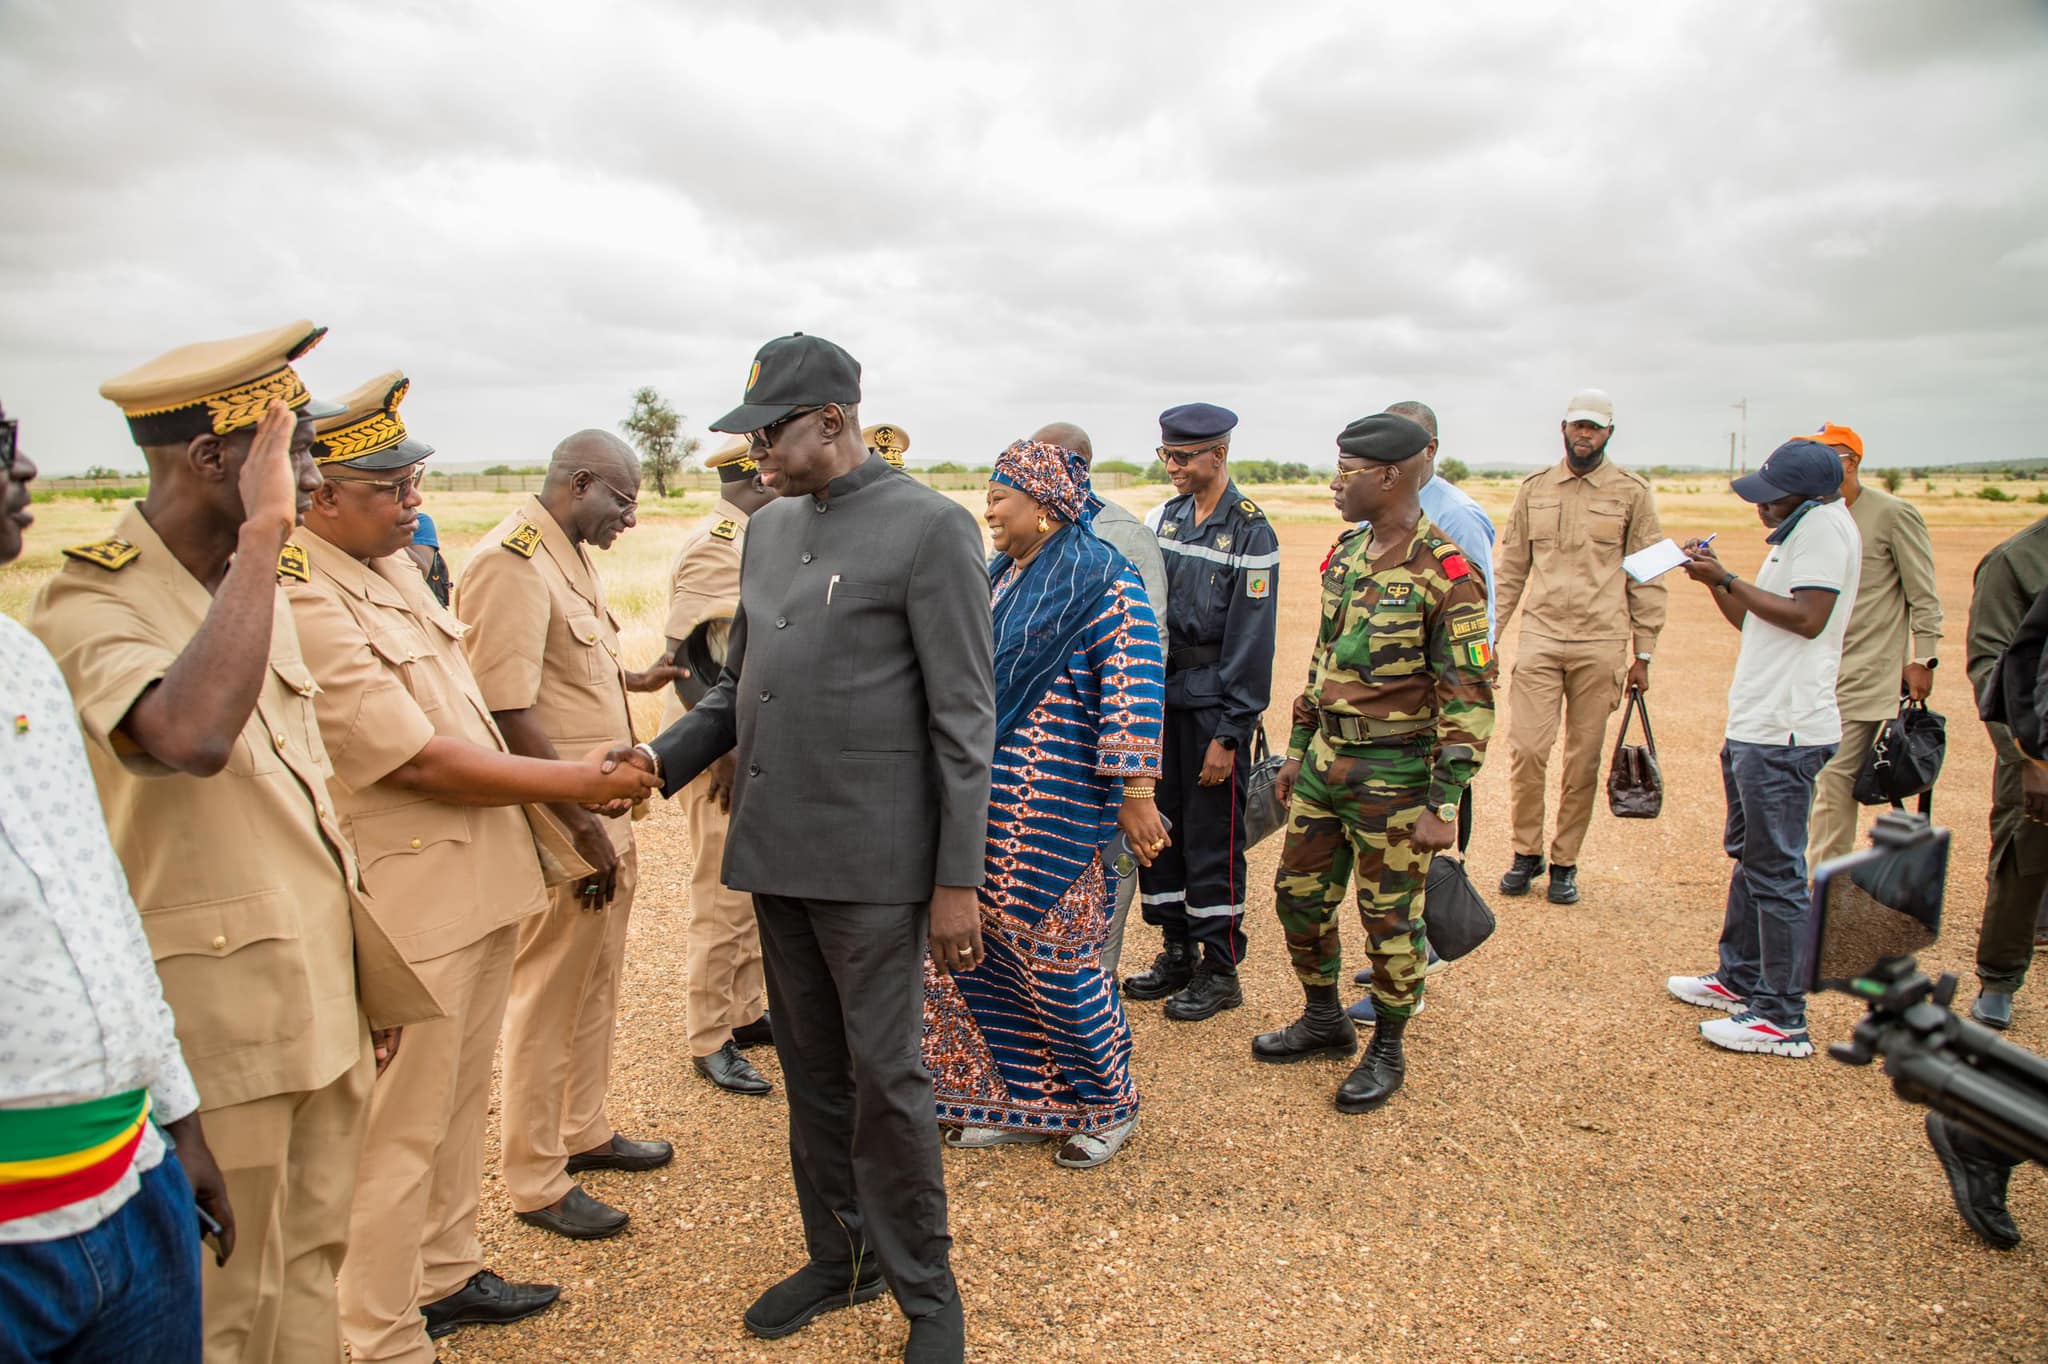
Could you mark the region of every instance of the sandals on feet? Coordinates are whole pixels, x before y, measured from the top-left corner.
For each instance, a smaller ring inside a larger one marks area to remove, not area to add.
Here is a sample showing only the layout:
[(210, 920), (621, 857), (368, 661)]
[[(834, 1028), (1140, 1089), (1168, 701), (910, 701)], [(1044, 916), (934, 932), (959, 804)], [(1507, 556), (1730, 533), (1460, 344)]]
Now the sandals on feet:
[(956, 1128), (947, 1128), (942, 1139), (944, 1145), (956, 1149), (976, 1150), (1014, 1144), (1040, 1144), (1050, 1139), (1049, 1134), (1044, 1134), (985, 1127), (968, 1126)]
[(1096, 1134), (1076, 1134), (1068, 1137), (1055, 1157), (1055, 1162), (1062, 1167), (1073, 1169), (1085, 1169), (1099, 1166), (1113, 1157), (1136, 1129), (1138, 1119), (1134, 1116), (1125, 1122)]

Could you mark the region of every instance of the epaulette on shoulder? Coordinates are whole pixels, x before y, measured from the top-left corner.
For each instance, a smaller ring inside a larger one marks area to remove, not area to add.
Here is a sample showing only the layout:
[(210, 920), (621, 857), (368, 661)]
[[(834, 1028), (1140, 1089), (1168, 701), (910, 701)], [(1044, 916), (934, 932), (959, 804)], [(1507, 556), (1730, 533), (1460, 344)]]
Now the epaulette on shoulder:
[(1619, 464), (1610, 466), (1624, 477), (1642, 487), (1647, 489), (1651, 487), (1650, 481), (1646, 476)]
[(101, 541), (63, 548), (61, 552), (65, 557), (93, 565), (109, 572), (118, 572), (139, 558), (141, 551), (133, 544), (118, 537), (110, 537)]
[(1551, 466), (1544, 466), (1525, 476), (1525, 478), (1521, 481), (1522, 485), (1526, 485), (1534, 481), (1550, 471)]
[(1265, 519), (1263, 511), (1250, 499), (1242, 499), (1239, 505), (1239, 510), (1247, 519), (1258, 520)]
[(730, 518), (722, 518), (710, 528), (709, 534), (714, 538), (729, 542), (734, 540), (738, 531), (738, 523)]
[(1446, 577), (1452, 580), (1464, 578), (1471, 573), (1469, 562), (1457, 545), (1432, 533), (1426, 540), (1431, 553), (1435, 556)]
[(542, 534), (539, 528), (528, 522), (523, 522), (500, 542), (505, 547), (522, 558), (531, 559), (541, 543)]
[(1370, 528), (1369, 524), (1362, 524), (1351, 527), (1340, 534), (1337, 543), (1342, 544), (1360, 535), (1368, 532)]
[(304, 548), (295, 544), (287, 543), (281, 549), (277, 564), (277, 575), (280, 579), (289, 578), (304, 583), (310, 583), (310, 566), (308, 556)]

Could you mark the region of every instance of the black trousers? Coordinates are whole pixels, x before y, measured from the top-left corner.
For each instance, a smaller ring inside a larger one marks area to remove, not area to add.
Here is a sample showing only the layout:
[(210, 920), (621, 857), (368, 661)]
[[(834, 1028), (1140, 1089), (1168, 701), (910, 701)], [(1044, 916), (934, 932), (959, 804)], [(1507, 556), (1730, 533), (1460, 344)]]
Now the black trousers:
[(1155, 792), (1159, 810), (1172, 822), (1171, 845), (1139, 876), (1143, 921), (1160, 927), (1165, 938), (1199, 945), (1209, 963), (1235, 967), (1245, 956), (1247, 942), (1242, 928), (1246, 896), (1244, 805), (1250, 749), (1240, 745), (1230, 780), (1213, 787), (1200, 786), (1198, 779), (1209, 743), (1221, 721), (1221, 710), (1167, 707), (1164, 718), (1162, 775)]
[(2021, 762), (2000, 756), (1994, 768), (1993, 799), (1990, 824), (1992, 841), (1986, 899), (1977, 948), (1977, 971), (1982, 989), (2009, 994), (2017, 993), (2024, 983), (2033, 953), (2033, 942), (2048, 887), (2048, 828), (2024, 819)]
[(906, 1317), (928, 1316), (956, 1298), (933, 1084), (920, 1056), (929, 907), (808, 900), (756, 894), (754, 902), (761, 935), (767, 988), (789, 1109), (791, 1160), (809, 1256), (815, 1263), (857, 1272), (857, 1262), (871, 1252)]

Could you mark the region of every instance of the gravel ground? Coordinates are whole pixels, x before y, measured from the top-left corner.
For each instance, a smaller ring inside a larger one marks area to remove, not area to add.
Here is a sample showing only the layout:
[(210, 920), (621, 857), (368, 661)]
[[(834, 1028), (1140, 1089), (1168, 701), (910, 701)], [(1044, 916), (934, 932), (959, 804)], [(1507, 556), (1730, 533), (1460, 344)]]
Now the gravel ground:
[[(1678, 580), (1652, 696), (1670, 800), (1658, 822), (1613, 822), (1602, 807), (1582, 861), (1583, 904), (1496, 900), (1501, 932), (1470, 961), (1432, 980), (1429, 1012), (1411, 1032), (1408, 1087), (1381, 1114), (1348, 1118), (1332, 1108), (1340, 1065), (1254, 1066), (1249, 1036), (1291, 1019), (1300, 1001), (1269, 906), (1278, 838), (1254, 851), (1245, 1008), (1196, 1026), (1167, 1023), (1156, 1004), (1132, 1007), (1144, 1108), (1140, 1133), (1098, 1172), (1062, 1172), (1041, 1148), (945, 1156), (971, 1356), (981, 1359), (1835, 1359), (2048, 1359), (2048, 1308), (2042, 1290), (2048, 1195), (2037, 1172), (2017, 1172), (2012, 1208), (2031, 1240), (2009, 1255), (1986, 1250), (1960, 1226), (1914, 1110), (1892, 1100), (1883, 1076), (1831, 1062), (1730, 1056), (1701, 1043), (1692, 1026), (1703, 1015), (1666, 997), (1663, 976), (1711, 967), (1726, 878), (1716, 754), (1735, 642), (1700, 588)], [(783, 1099), (725, 1096), (693, 1075), (683, 1037), (688, 845), (678, 812), (664, 807), (642, 825), (642, 878), (625, 989), (612, 1113), (624, 1133), (673, 1139), (679, 1161), (657, 1175), (588, 1175), (591, 1192), (633, 1212), (631, 1233), (593, 1246), (562, 1241), (513, 1221), (497, 1179), (486, 1186), (482, 1234), (491, 1265), (505, 1276), (564, 1284), (556, 1310), (515, 1328), (465, 1330), (441, 1344), (445, 1361), (895, 1358), (907, 1331), (889, 1299), (833, 1314), (784, 1342), (756, 1342), (738, 1322), (755, 1293), (799, 1263), (801, 1243), (787, 1163)], [(1968, 704), (1960, 670), (1971, 566), (2013, 526), (1940, 525), (1935, 540), (1950, 623), (1936, 706), (1956, 717), (1936, 814), (1957, 829), (1948, 930), (1927, 963), (1967, 974), (1982, 900), (1990, 751)], [(1277, 698), (1304, 676), (1313, 602), (1303, 590), (1332, 535), (1307, 501), (1299, 519), (1279, 518), (1286, 563)], [(1506, 747), (1498, 745), (1479, 785), (1474, 879), (1489, 885), (1506, 862)], [(1813, 1008), (1817, 1041), (1844, 1038), (1857, 1010), (1833, 996)], [(2014, 1039), (2040, 1048), (2048, 1015), (2026, 994)], [(1730, 565), (1752, 570), (1761, 536), (1723, 536)], [(1156, 935), (1134, 924), (1128, 958), (1138, 966), (1156, 949)], [(772, 1055), (754, 1060), (780, 1085)]]

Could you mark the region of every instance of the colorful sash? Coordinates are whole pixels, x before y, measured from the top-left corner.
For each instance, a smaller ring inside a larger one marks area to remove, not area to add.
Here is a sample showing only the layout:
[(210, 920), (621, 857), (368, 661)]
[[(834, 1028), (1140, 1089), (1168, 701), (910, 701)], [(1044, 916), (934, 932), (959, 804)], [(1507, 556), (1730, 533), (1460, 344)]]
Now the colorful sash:
[(147, 1091), (139, 1089), (83, 1103), (35, 1109), (0, 1109), (0, 1223), (57, 1209), (105, 1193), (129, 1169), (149, 1118), (150, 1102)]

